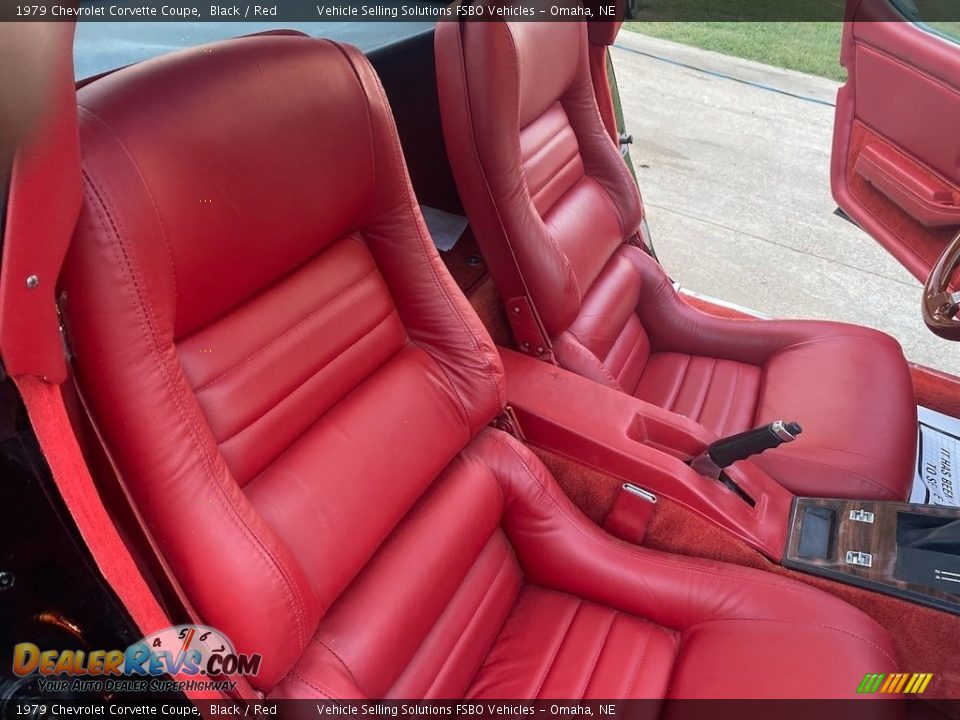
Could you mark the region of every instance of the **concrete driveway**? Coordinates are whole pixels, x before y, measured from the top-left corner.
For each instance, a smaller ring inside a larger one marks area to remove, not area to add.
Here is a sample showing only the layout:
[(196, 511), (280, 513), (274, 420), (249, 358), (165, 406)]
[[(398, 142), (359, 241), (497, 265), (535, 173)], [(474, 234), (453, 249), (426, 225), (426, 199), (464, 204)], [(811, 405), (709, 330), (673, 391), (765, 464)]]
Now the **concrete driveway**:
[(632, 151), (658, 255), (670, 274), (686, 288), (773, 316), (830, 319), (858, 323), (886, 331), (898, 339), (910, 360), (960, 375), (960, 344), (941, 340), (924, 328), (919, 312), (921, 285), (860, 229), (833, 214), (836, 205), (830, 193), (829, 170), (836, 82), (691, 48), (623, 30), (612, 52), (628, 131), (636, 138)]

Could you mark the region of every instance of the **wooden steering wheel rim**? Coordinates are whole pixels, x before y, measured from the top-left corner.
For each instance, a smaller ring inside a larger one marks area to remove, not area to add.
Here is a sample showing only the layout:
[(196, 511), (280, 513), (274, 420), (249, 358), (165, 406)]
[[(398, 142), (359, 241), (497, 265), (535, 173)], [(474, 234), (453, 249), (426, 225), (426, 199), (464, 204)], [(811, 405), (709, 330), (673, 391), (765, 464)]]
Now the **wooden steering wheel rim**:
[(943, 338), (955, 341), (960, 340), (960, 291), (954, 293), (950, 289), (950, 283), (960, 261), (960, 234), (959, 232), (945, 248), (934, 265), (924, 285), (922, 303), (922, 313), (924, 322), (930, 331)]

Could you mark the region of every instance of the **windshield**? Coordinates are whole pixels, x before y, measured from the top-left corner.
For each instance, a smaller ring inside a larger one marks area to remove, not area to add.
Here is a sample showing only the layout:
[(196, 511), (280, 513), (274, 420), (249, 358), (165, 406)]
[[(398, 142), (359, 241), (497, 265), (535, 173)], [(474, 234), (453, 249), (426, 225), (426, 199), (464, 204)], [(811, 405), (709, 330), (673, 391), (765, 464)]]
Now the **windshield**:
[(81, 79), (177, 50), (229, 38), (276, 29), (295, 29), (313, 36), (328, 38), (354, 45), (365, 53), (377, 48), (432, 29), (434, 25), (433, 21), (371, 22), (312, 22), (306, 23), (258, 22), (105, 22), (85, 21), (78, 22), (74, 47), (75, 77)]

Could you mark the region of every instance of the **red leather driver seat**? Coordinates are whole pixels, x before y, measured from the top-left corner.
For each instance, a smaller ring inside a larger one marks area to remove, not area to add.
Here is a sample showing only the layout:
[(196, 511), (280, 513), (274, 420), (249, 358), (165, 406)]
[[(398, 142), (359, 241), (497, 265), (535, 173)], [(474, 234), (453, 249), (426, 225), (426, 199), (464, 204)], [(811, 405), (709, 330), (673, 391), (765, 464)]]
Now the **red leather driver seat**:
[(271, 697), (527, 697), (852, 696), (865, 673), (894, 670), (888, 634), (860, 611), (809, 587), (758, 571), (650, 551), (615, 540), (583, 517), (525, 445), (487, 425), (503, 407), (503, 372), (496, 349), (437, 256), (418, 211), (385, 96), (369, 64), (357, 50), (308, 37), (257, 37), (224, 42), (151, 60), (101, 78), (79, 91), (86, 199), (62, 280), (78, 378), (117, 467), (201, 620), (227, 634), (240, 651), (264, 655), (253, 687)]
[(550, 342), (557, 362), (569, 370), (695, 420), (720, 437), (779, 419), (800, 421), (805, 431), (798, 441), (754, 458), (755, 463), (798, 495), (905, 500), (913, 473), (916, 445), (916, 408), (908, 368), (899, 345), (889, 336), (861, 327), (825, 322), (720, 319), (694, 309), (679, 296), (661, 267), (631, 242), (641, 223), (642, 207), (637, 188), (601, 120), (590, 76), (585, 22), (440, 22), (436, 36), (438, 86), (445, 139), (459, 192), (502, 298), (523, 331), (536, 327), (525, 310), (529, 301), (537, 310), (546, 339), (528, 341), (531, 351)]

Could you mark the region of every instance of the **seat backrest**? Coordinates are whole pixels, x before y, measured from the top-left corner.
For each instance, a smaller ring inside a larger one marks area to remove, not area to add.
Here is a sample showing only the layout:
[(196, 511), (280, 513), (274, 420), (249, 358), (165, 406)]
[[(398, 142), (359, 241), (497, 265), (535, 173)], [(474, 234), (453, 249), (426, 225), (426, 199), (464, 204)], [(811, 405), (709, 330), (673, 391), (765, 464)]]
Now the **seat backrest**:
[[(307, 37), (243, 38), (177, 53), (115, 72), (81, 89), (79, 96), (85, 199), (61, 281), (77, 376), (106, 444), (159, 546), (202, 619), (230, 636), (240, 651), (264, 655), (255, 687), (269, 693), (315, 645), (319, 625), (443, 469), (503, 405), (502, 369), (496, 349), (440, 261), (418, 211), (383, 90), (362, 54), (351, 48)], [(383, 592), (380, 622), (405, 628), (395, 653), (367, 653), (351, 667), (350, 693), (385, 693), (428, 632), (429, 618), (419, 630), (385, 610), (398, 604)], [(436, 523), (419, 527), (428, 536), (451, 529)], [(456, 553), (455, 543), (433, 543), (440, 553)], [(336, 638), (365, 631), (351, 623)]]
[[(438, 23), (436, 42), (438, 85), (445, 140), (460, 195), (503, 300), (509, 300), (511, 264), (515, 255), (527, 291), (554, 345), (574, 328), (580, 338), (554, 350), (562, 363), (578, 370), (576, 353), (587, 352), (596, 365), (643, 334), (635, 313), (638, 288), (621, 288), (637, 278), (620, 277), (615, 265), (623, 263), (617, 251), (639, 230), (642, 208), (638, 189), (600, 116), (591, 77), (586, 22), (472, 22)], [(634, 352), (627, 367), (614, 357), (615, 372), (638, 375), (647, 356)], [(604, 327), (575, 327), (578, 319), (595, 312), (602, 305)]]

